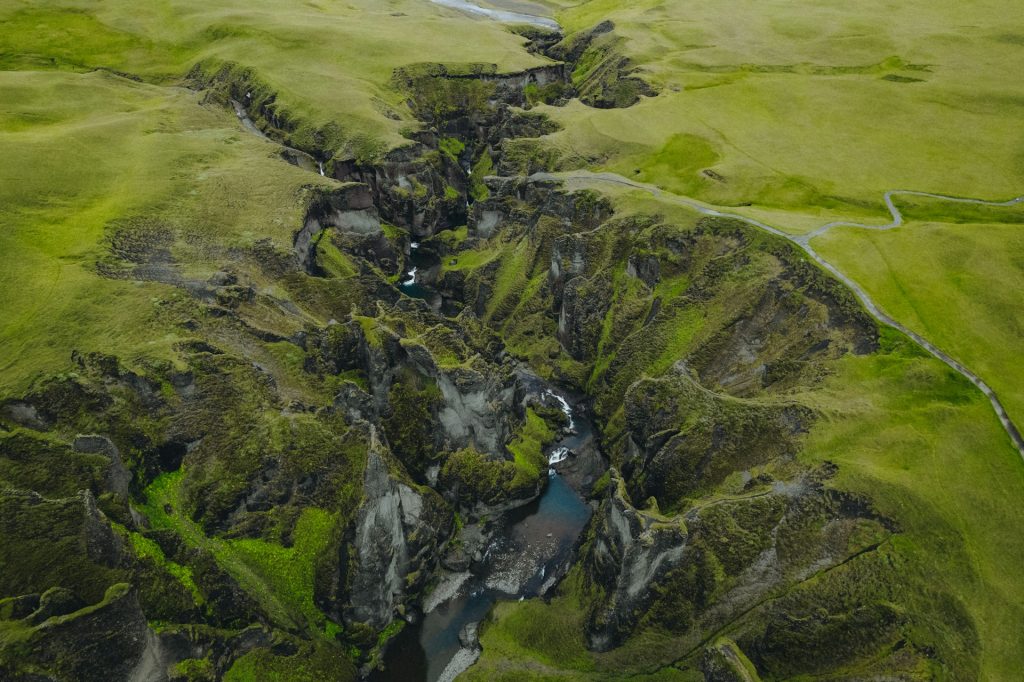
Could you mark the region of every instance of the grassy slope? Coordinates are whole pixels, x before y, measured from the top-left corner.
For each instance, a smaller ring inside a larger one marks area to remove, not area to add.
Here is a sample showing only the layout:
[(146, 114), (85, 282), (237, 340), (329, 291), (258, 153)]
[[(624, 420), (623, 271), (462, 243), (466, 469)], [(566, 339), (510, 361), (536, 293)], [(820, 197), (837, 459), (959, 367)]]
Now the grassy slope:
[(199, 251), (212, 245), (245, 245), (267, 236), (285, 248), (301, 216), (296, 193), (301, 184), (323, 182), (276, 159), (274, 146), (241, 131), (228, 112), (198, 106), (196, 93), (141, 84), (103, 73), (0, 72), (0, 87), (5, 94), (0, 113), (0, 207), (0, 249), (6, 260), (0, 279), (4, 314), (0, 318), (0, 391), (18, 391), (37, 371), (53, 371), (69, 363), (71, 349), (111, 352), (129, 359), (142, 355), (166, 358), (175, 339), (166, 303), (183, 299), (172, 286), (105, 279), (95, 273), (94, 262), (102, 255), (105, 230), (111, 222), (140, 215), (150, 220), (165, 220), (197, 246), (197, 252), (178, 254), (189, 261), (188, 269), (201, 274), (204, 263)]
[[(663, 185), (668, 189), (718, 203), (747, 203), (826, 215), (866, 213), (884, 216), (881, 192), (898, 187), (984, 196), (1012, 194), (1024, 186), (1019, 120), (1024, 84), (1009, 75), (1024, 68), (1024, 55), (1019, 47), (1024, 21), (1006, 11), (1010, 4), (999, 1), (965, 4), (910, 2), (896, 6), (877, 0), (853, 4), (822, 0), (795, 4), (774, 0), (721, 4), (679, 0), (645, 0), (633, 3), (593, 0), (558, 15), (566, 26), (577, 30), (611, 17), (626, 40), (624, 48), (662, 90), (662, 95), (627, 110), (593, 111), (577, 105), (550, 112), (567, 126), (555, 139), (606, 167)], [(703, 168), (712, 168), (728, 180), (724, 184), (699, 175)], [(885, 76), (919, 78), (917, 83), (885, 81)]]
[[(1020, 314), (1020, 292), (1024, 290), (1024, 225), (995, 222), (955, 224), (911, 221), (903, 228), (885, 232), (845, 229), (832, 231), (814, 241), (815, 248), (862, 285), (886, 311), (951, 354), (986, 380), (1001, 397), (1011, 417), (1019, 424), (1024, 420), (1024, 369), (1018, 359), (1024, 348), (1024, 334)], [(1001, 209), (1009, 219), (1012, 209)], [(1021, 216), (1024, 212), (1015, 208), (1012, 213)]]
[[(322, 632), (331, 639), (338, 628), (327, 620), (312, 601), (315, 558), (328, 544), (334, 519), (327, 511), (313, 507), (305, 509), (296, 526), (294, 546), (289, 548), (261, 540), (251, 539), (225, 540), (206, 536), (198, 525), (179, 511), (184, 508), (180, 491), (184, 472), (160, 475), (146, 490), (146, 504), (141, 508), (155, 529), (173, 529), (188, 546), (201, 548), (210, 552), (224, 570), (228, 572), (249, 595), (254, 598), (277, 625), (286, 627), (305, 626), (313, 632)], [(167, 506), (173, 510), (170, 514), (164, 510)]]
[(1024, 466), (1000, 427), (986, 399), (960, 376), (903, 339), (890, 335), (884, 355), (843, 359), (838, 373), (808, 399), (828, 415), (811, 430), (803, 457), (812, 461), (829, 459), (840, 466), (839, 486), (868, 493), (880, 511), (899, 519), (904, 531), (897, 549), (910, 560), (908, 569), (926, 577), (926, 584), (945, 585), (966, 604), (982, 642), (982, 673), (985, 680), (1012, 679), (1024, 664), (1024, 655), (1017, 636), (1024, 628), (1024, 584), (1019, 579), (1019, 568), (1024, 562), (1024, 543), (1012, 530), (1024, 523)]
[(347, 3), (264, 0), (209, 3), (198, 0), (159, 0), (152, 2), (77, 0), (32, 2), (11, 0), (0, 5), (0, 64), (5, 68), (58, 68), (81, 69), (104, 67), (136, 74), (153, 81), (175, 81), (196, 63), (208, 59), (236, 62), (255, 69), (275, 92), (284, 108), (311, 124), (340, 123), (354, 148), (401, 144), (400, 129), (411, 124), (398, 97), (387, 86), (395, 67), (422, 61), (497, 63), (511, 71), (543, 62), (520, 49), (521, 39), (495, 24), (473, 19), (422, 0), (356, 0)]

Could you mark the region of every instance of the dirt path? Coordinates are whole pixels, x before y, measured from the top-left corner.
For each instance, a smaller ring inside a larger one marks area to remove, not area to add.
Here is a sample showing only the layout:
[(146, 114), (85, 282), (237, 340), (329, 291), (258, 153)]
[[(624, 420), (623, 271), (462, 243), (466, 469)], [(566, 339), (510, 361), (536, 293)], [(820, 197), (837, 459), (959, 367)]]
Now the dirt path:
[(831, 222), (805, 235), (792, 235), (766, 223), (740, 215), (721, 211), (690, 198), (666, 192), (656, 185), (638, 182), (614, 173), (582, 171), (572, 171), (558, 174), (538, 173), (530, 177), (537, 180), (579, 181), (620, 185), (646, 192), (657, 198), (690, 208), (703, 215), (735, 219), (783, 238), (797, 245), (811, 258), (850, 288), (873, 317), (880, 322), (898, 330), (912, 339), (922, 348), (966, 378), (984, 393), (1017, 451), (1024, 459), (1024, 440), (1018, 427), (1013, 423), (995, 392), (986, 382), (966, 367), (923, 337), (883, 312), (862, 287), (818, 254), (810, 244), (810, 240), (833, 228), (842, 226), (875, 230), (893, 229), (904, 224), (903, 216), (893, 201), (893, 197), (902, 195), (919, 196), (954, 202), (994, 206), (1010, 206), (1024, 202), (1024, 197), (998, 202), (948, 196), (904, 190), (893, 190), (885, 194), (885, 202), (893, 219), (889, 224), (876, 226), (847, 222)]

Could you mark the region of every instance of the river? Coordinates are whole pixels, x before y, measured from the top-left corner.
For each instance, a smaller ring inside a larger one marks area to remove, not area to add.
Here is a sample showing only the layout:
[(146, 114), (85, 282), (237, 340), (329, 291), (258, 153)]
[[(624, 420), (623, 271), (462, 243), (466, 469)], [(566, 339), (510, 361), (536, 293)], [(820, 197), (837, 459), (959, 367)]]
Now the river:
[(498, 22), (509, 23), (527, 24), (555, 31), (561, 31), (561, 26), (551, 18), (521, 12), (502, 9), (487, 8), (465, 0), (430, 0), (435, 4), (462, 11), (466, 13), (487, 18)]
[(384, 657), (384, 669), (374, 672), (370, 679), (376, 682), (449, 682), (475, 662), (479, 652), (475, 642), (463, 642), (460, 635), (466, 627), (480, 623), (499, 600), (518, 600), (546, 595), (567, 570), (573, 549), (591, 514), (589, 506), (556, 469), (565, 459), (563, 453), (566, 449), (574, 451), (592, 438), (593, 430), (590, 420), (572, 408), (565, 397), (553, 391), (545, 391), (544, 399), (563, 408), (573, 426), (570, 433), (548, 449), (550, 463), (546, 487), (538, 499), (506, 514), (488, 547), (481, 566), (474, 573), (448, 574), (425, 603), (426, 613), (416, 624), (406, 627), (389, 645)]

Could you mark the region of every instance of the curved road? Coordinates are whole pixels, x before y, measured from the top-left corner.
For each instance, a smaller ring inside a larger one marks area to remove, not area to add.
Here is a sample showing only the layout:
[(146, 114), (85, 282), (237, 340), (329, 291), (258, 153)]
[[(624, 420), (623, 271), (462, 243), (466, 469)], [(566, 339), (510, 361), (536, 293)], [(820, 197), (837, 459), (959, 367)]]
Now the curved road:
[(956, 360), (917, 333), (909, 329), (882, 311), (863, 288), (819, 255), (809, 244), (810, 240), (835, 227), (843, 226), (875, 230), (888, 230), (904, 225), (904, 218), (892, 199), (899, 195), (920, 196), (954, 202), (1003, 207), (1024, 203), (1024, 197), (999, 202), (948, 196), (905, 190), (893, 190), (885, 193), (885, 202), (893, 219), (888, 225), (874, 226), (850, 222), (830, 222), (805, 235), (792, 235), (766, 223), (737, 214), (723, 212), (690, 198), (666, 192), (656, 185), (638, 182), (614, 173), (582, 171), (572, 171), (564, 173), (536, 173), (530, 179), (555, 181), (577, 179), (592, 182), (620, 185), (646, 192), (657, 198), (688, 207), (704, 215), (735, 219), (781, 237), (797, 245), (811, 258), (851, 289), (873, 317), (880, 322), (898, 330), (912, 339), (922, 348), (966, 378), (986, 395), (1002, 425), (1019, 454), (1024, 458), (1024, 440), (1019, 429), (1010, 418), (994, 390), (982, 379)]

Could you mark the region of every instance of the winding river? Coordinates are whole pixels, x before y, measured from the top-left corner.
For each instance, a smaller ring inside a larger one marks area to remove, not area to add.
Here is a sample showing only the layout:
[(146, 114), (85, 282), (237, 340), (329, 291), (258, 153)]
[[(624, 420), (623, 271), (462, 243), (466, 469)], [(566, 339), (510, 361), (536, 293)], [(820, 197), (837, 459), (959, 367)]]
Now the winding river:
[(594, 434), (591, 421), (570, 407), (567, 397), (548, 389), (543, 399), (562, 407), (571, 422), (570, 433), (548, 449), (550, 466), (547, 483), (541, 496), (529, 504), (507, 513), (487, 547), (483, 560), (474, 572), (448, 573), (424, 603), (425, 615), (416, 623), (405, 628), (388, 646), (384, 658), (384, 669), (376, 671), (369, 678), (375, 682), (449, 682), (475, 662), (480, 651), (472, 633), (499, 600), (520, 600), (546, 595), (567, 570), (574, 546), (591, 515), (589, 506), (556, 469), (566, 458), (567, 453), (583, 448)]

